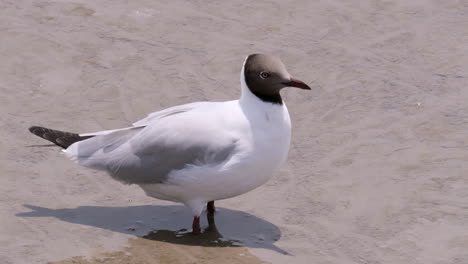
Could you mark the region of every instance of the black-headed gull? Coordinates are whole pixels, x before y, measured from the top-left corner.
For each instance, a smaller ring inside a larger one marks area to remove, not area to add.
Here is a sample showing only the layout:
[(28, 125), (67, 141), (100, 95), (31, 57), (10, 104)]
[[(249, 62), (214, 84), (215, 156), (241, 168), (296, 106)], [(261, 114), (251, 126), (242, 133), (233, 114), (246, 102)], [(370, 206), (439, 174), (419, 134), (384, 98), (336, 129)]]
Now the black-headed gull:
[(206, 203), (209, 214), (214, 213), (214, 201), (229, 198), (248, 192), (265, 183), (280, 167), (286, 160), (290, 144), (291, 126), (288, 110), (281, 97), (280, 90), (286, 87), (294, 87), (310, 90), (308, 85), (291, 77), (281, 60), (273, 56), (261, 54), (252, 54), (245, 59), (241, 73), (241, 96), (239, 100), (220, 102), (197, 102), (173, 107), (149, 114), (146, 118), (136, 122), (130, 127), (82, 134), (71, 133), (34, 126), (30, 128), (31, 132), (62, 147), (69, 158), (81, 165), (95, 169), (107, 171), (113, 179), (128, 184), (137, 184), (150, 196), (160, 199), (183, 203), (193, 211), (193, 233), (201, 233), (199, 219)]

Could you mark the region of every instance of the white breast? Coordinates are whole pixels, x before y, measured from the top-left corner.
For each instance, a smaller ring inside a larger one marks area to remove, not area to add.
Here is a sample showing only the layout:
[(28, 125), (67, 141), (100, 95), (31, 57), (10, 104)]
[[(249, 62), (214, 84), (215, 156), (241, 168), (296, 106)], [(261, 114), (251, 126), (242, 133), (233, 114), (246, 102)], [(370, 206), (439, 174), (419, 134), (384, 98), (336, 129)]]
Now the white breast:
[(248, 157), (250, 161), (245, 161), (252, 164), (248, 169), (251, 176), (243, 179), (251, 186), (255, 188), (263, 184), (272, 176), (277, 172), (286, 159), (289, 149), (291, 133), (291, 126), (288, 112), (285, 105), (281, 105), (265, 104), (265, 107), (255, 112), (254, 119), (252, 123), (252, 151)]

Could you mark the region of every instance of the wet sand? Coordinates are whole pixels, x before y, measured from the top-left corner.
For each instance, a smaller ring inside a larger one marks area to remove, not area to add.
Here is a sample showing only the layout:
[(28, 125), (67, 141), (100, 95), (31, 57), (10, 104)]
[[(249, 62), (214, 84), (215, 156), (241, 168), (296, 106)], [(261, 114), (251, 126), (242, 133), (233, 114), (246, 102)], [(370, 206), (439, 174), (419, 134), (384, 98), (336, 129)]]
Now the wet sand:
[(246, 248), (240, 247), (203, 247), (180, 245), (174, 245), (169, 243), (153, 241), (146, 239), (130, 239), (128, 247), (121, 251), (109, 252), (102, 253), (95, 257), (73, 257), (66, 260), (49, 263), (54, 264), (93, 264), (97, 263), (112, 264), (149, 264), (153, 263), (170, 264), (201, 263), (225, 263), (229, 264), (240, 263), (247, 263), (251, 264), (262, 263), (266, 263), (251, 254)]
[[(0, 1), (0, 93), (0, 150), (0, 263), (165, 263), (218, 263), (222, 261), (257, 263), (369, 263), (468, 264), (468, 167), (468, 88), (468, 4), (464, 1), (308, 1), (304, 0), (268, 1), (127, 1), (25, 1)], [(271, 53), (281, 57), (293, 75), (315, 87), (311, 92), (291, 90), (283, 93), (292, 118), (293, 136), (289, 159), (279, 175), (257, 190), (235, 198), (217, 202), (216, 232), (210, 232), (195, 242), (182, 234), (191, 224), (190, 212), (181, 206), (147, 197), (138, 187), (122, 185), (109, 179), (105, 174), (82, 168), (68, 161), (57, 148), (42, 146), (45, 142), (26, 131), (31, 124), (76, 132), (85, 132), (124, 127), (151, 112), (175, 105), (195, 101), (221, 101), (239, 98), (239, 72), (245, 56), (255, 52)]]

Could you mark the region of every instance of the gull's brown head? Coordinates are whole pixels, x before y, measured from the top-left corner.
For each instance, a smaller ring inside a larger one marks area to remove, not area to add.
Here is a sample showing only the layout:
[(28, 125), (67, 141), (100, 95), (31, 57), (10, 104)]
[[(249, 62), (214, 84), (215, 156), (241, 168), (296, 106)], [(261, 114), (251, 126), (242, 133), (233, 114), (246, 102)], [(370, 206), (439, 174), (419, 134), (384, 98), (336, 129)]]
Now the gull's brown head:
[(279, 92), (282, 88), (289, 87), (294, 87), (307, 90), (311, 89), (307, 84), (292, 77), (288, 72), (280, 59), (270, 55), (262, 54), (252, 54), (247, 57), (244, 67), (244, 71), (245, 81), (250, 91), (262, 100), (268, 102), (282, 104), (282, 100)]

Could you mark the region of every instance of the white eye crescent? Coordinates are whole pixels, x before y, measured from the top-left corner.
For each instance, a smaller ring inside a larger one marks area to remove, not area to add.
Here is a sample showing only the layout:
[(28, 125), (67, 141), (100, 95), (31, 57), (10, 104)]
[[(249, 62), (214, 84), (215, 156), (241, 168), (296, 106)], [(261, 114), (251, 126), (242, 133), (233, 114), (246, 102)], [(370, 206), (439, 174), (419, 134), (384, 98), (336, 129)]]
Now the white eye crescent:
[(269, 77), (271, 75), (267, 72), (260, 72), (260, 74), (259, 74), (262, 79), (265, 79)]

